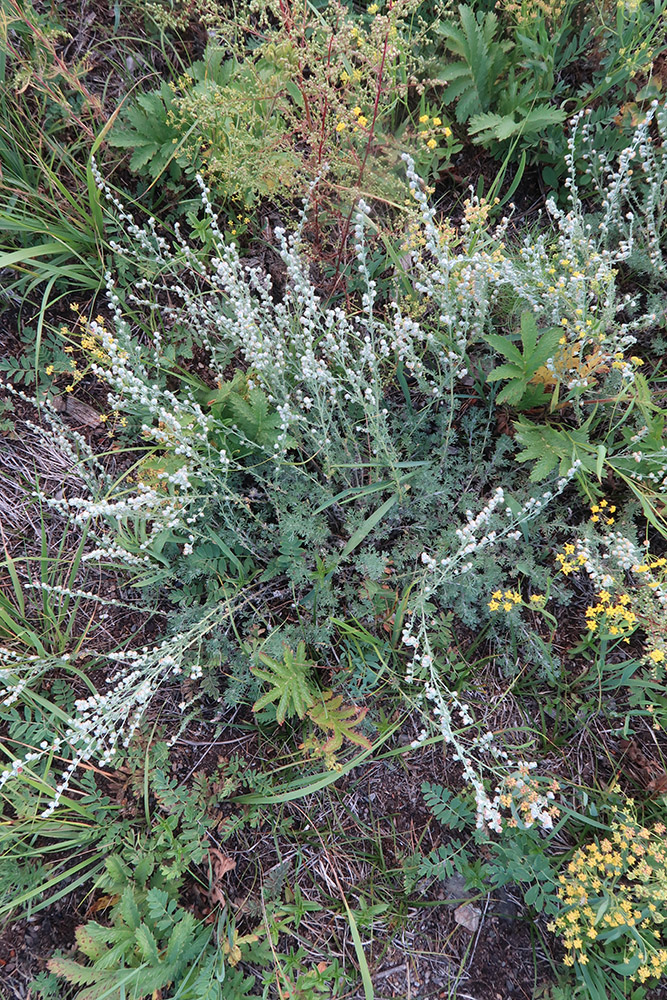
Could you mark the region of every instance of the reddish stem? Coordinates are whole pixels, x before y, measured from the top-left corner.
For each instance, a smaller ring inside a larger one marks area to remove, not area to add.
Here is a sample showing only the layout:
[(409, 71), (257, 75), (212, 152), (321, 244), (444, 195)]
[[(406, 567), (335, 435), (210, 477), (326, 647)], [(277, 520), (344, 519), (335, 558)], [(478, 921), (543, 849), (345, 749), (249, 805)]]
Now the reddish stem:
[[(388, 50), (389, 26), (385, 35), (381, 59), (378, 71), (378, 78), (372, 119), (368, 135), (368, 139), (363, 159), (360, 166), (356, 186), (360, 187), (368, 158), (374, 138), (374, 133), (379, 111), (379, 104), (382, 91), (382, 86), (384, 67)], [(336, 261), (335, 280), (331, 293), (333, 294), (341, 281), (340, 267), (343, 253), (349, 233), (354, 208), (353, 204), (346, 220)], [(390, 4), (388, 9), (389, 13), (394, 4)]]

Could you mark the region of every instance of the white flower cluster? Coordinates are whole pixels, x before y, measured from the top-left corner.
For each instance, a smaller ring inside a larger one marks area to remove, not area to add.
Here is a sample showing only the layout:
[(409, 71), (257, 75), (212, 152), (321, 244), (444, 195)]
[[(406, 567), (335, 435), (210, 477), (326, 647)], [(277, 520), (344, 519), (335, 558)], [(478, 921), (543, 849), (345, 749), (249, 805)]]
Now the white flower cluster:
[[(613, 591), (623, 587), (624, 581), (631, 572), (635, 573), (635, 581), (648, 584), (651, 598), (663, 609), (667, 610), (667, 587), (664, 574), (656, 574), (646, 567), (653, 561), (648, 552), (648, 542), (643, 548), (619, 531), (611, 530), (602, 536), (578, 538), (575, 543), (576, 553), (584, 558), (583, 566), (592, 581), (598, 589)], [(644, 568), (637, 573), (637, 566)]]
[[(546, 491), (539, 497), (529, 498), (518, 510), (506, 505), (505, 493), (499, 486), (478, 514), (466, 511), (467, 524), (455, 531), (460, 543), (456, 551), (447, 555), (435, 557), (423, 552), (420, 558), (424, 568), (420, 589), (416, 588), (412, 600), (411, 618), (402, 629), (402, 643), (414, 652), (406, 670), (406, 683), (412, 686), (418, 678), (423, 685), (416, 695), (417, 703), (429, 702), (423, 708), (434, 721), (446, 743), (453, 746), (453, 758), (461, 764), (464, 778), (475, 790), (477, 806), (477, 825), (498, 832), (502, 829), (501, 803), (507, 795), (507, 782), (516, 769), (532, 770), (537, 765), (512, 761), (490, 734), (480, 735), (475, 732), (461, 736), (454, 727), (454, 713), (464, 727), (473, 727), (473, 720), (468, 707), (460, 701), (457, 692), (446, 690), (429, 641), (429, 614), (427, 604), (439, 587), (473, 569), (473, 554), (517, 537), (519, 526), (538, 516), (551, 501), (564, 490), (578, 472), (581, 464), (578, 460), (563, 478), (558, 480), (555, 490)], [(546, 829), (552, 824), (547, 801), (554, 796), (533, 794), (530, 807), (532, 818)], [(491, 797), (486, 790), (482, 773), (490, 767), (483, 758), (490, 754), (505, 772)], [(525, 790), (520, 778), (513, 777), (511, 787), (518, 791)], [(428, 737), (428, 730), (424, 729), (413, 745), (419, 745)], [(495, 517), (506, 519), (495, 529), (488, 530)]]
[[(536, 822), (544, 829), (550, 829), (554, 823), (548, 808), (554, 792), (538, 793), (534, 787), (529, 787), (528, 774), (537, 767), (536, 763), (522, 760), (515, 761), (505, 749), (499, 746), (493, 733), (476, 731), (475, 722), (468, 706), (461, 701), (457, 692), (449, 690), (444, 686), (430, 646), (426, 622), (422, 619), (416, 635), (409, 624), (403, 631), (403, 642), (414, 649), (414, 660), (419, 663), (421, 676), (426, 678), (422, 694), (416, 700), (426, 700), (424, 707), (451, 752), (451, 759), (460, 763), (464, 779), (475, 791), (477, 828), (499, 833), (503, 831), (503, 809), (530, 793), (529, 814), (521, 813), (521, 821), (526, 827)], [(411, 745), (417, 749), (428, 738), (429, 730), (425, 727)], [(484, 778), (485, 773), (496, 783), (491, 794), (487, 790)]]
[[(570, 208), (563, 212), (551, 198), (546, 204), (556, 231), (525, 235), (510, 254), (503, 242), (509, 221), (505, 216), (493, 232), (464, 222), (454, 240), (446, 224), (441, 228), (410, 158), (404, 155), (411, 193), (419, 206), (427, 253), (418, 255), (412, 264), (419, 277), (414, 287), (435, 305), (440, 322), (435, 338), (462, 361), (468, 344), (483, 334), (491, 308), (502, 290), (507, 288), (530, 305), (539, 321), (563, 326), (568, 366), (549, 358), (545, 365), (577, 395), (592, 387), (592, 380), (581, 373), (580, 360), (595, 351), (600, 362), (615, 361), (614, 370), (627, 381), (634, 379), (635, 367), (618, 359), (644, 329), (654, 326), (661, 318), (655, 311), (641, 312), (639, 298), (618, 293), (616, 281), (617, 267), (641, 244), (653, 274), (661, 277), (667, 268), (662, 255), (667, 203), (667, 158), (663, 146), (651, 140), (650, 129), (655, 118), (661, 137), (667, 136), (667, 109), (654, 103), (613, 167), (602, 153), (594, 152), (591, 131), (584, 114), (573, 118), (566, 157)], [(575, 157), (583, 155), (603, 206), (603, 219), (596, 228), (589, 220), (576, 183)], [(472, 211), (483, 208), (473, 197), (469, 203)]]
[[(208, 347), (212, 372), (223, 383), (231, 353), (235, 352), (247, 374), (249, 388), (261, 388), (280, 421), (280, 430), (269, 457), (279, 462), (294, 437), (308, 454), (319, 453), (325, 469), (363, 459), (367, 451), (392, 470), (398, 462), (388, 424), (389, 412), (384, 402), (387, 371), (400, 362), (422, 393), (435, 401), (448, 391), (458, 356), (444, 350), (432, 331), (423, 329), (395, 303), (389, 321), (374, 316), (376, 286), (369, 273), (364, 233), (368, 208), (362, 201), (354, 223), (357, 263), (364, 287), (362, 316), (356, 317), (338, 306), (324, 307), (310, 279), (307, 264), (299, 250), (306, 211), (296, 232), (290, 236), (277, 227), (278, 250), (286, 270), (286, 287), (277, 303), (269, 276), (243, 263), (234, 244), (226, 245), (205, 184), (199, 181), (214, 252), (204, 265), (177, 230), (174, 244), (157, 234), (153, 219), (140, 228), (108, 187), (94, 163), (95, 180), (127, 228), (128, 247), (114, 247), (154, 276), (137, 281), (128, 300), (155, 313), (155, 328), (179, 321), (188, 325), (198, 341)], [(151, 496), (157, 532), (169, 526), (169, 516), (182, 519), (193, 481), (211, 480), (230, 470), (229, 455), (212, 452), (212, 420), (186, 392), (176, 396), (159, 386), (121, 314), (118, 296), (108, 275), (107, 292), (115, 327), (113, 334), (91, 323), (91, 331), (109, 361), (95, 362), (93, 371), (112, 388), (112, 409), (150, 413), (142, 428), (145, 438), (183, 459), (181, 467), (169, 477), (170, 492), (178, 497), (178, 512), (165, 506), (165, 497)], [(127, 515), (114, 496), (103, 516)]]
[[(41, 815), (43, 819), (52, 814), (69, 785), (77, 769), (82, 763), (93, 762), (102, 767), (112, 762), (119, 752), (128, 747), (151, 699), (163, 683), (186, 676), (192, 679), (201, 678), (202, 671), (195, 652), (203, 635), (211, 626), (210, 618), (216, 615), (220, 620), (220, 612), (216, 610), (189, 632), (180, 634), (151, 647), (106, 654), (106, 660), (116, 665), (116, 671), (107, 679), (106, 690), (96, 692), (75, 702), (76, 715), (59, 724), (60, 734), (15, 760), (0, 775), (0, 790), (10, 781), (25, 773), (34, 778), (33, 766), (43, 758), (67, 755), (72, 757), (61, 775), (48, 805)], [(19, 656), (11, 650), (0, 648), (0, 699), (5, 706), (9, 706), (26, 694), (41, 676), (67, 665), (70, 656), (47, 658)], [(181, 710), (187, 706), (181, 702)]]
[(604, 212), (597, 228), (605, 244), (628, 258), (635, 250), (644, 254), (654, 275), (664, 276), (667, 272), (663, 249), (667, 202), (667, 159), (663, 142), (667, 137), (667, 107), (654, 100), (638, 125), (627, 146), (614, 159), (603, 149), (594, 148), (592, 127), (589, 120), (590, 112), (577, 114), (570, 134), (568, 164), (570, 175), (568, 186), (574, 190), (574, 163), (575, 153), (585, 161), (591, 189), (598, 194)]
[[(502, 488), (498, 487), (478, 514), (473, 516), (472, 511), (466, 511), (467, 523), (455, 532), (460, 544), (455, 551), (432, 556), (425, 552), (420, 557), (425, 567), (421, 589), (416, 595), (417, 602), (428, 598), (443, 584), (473, 569), (472, 556), (508, 540), (516, 540), (521, 536), (520, 526), (537, 517), (552, 500), (561, 493), (576, 475), (581, 466), (581, 461), (576, 459), (566, 475), (557, 481), (555, 490), (547, 490), (539, 497), (529, 497), (520, 508), (505, 507), (506, 499)], [(500, 518), (496, 528), (488, 529), (491, 522)]]
[[(354, 227), (357, 268), (362, 280), (362, 314), (355, 317), (340, 307), (322, 304), (299, 248), (306, 210), (294, 235), (277, 228), (278, 250), (286, 271), (286, 287), (277, 303), (270, 276), (243, 263), (234, 244), (226, 244), (206, 186), (199, 181), (214, 252), (207, 262), (197, 255), (177, 228), (173, 242), (158, 234), (153, 218), (141, 227), (111, 191), (94, 162), (95, 181), (125, 226), (129, 245), (114, 247), (152, 275), (137, 282), (129, 300), (155, 314), (154, 331), (176, 322), (187, 323), (199, 342), (208, 347), (212, 371), (223, 382), (229, 357), (235, 351), (248, 374), (248, 386), (262, 389), (281, 426), (268, 458), (279, 462), (295, 438), (307, 454), (320, 454), (325, 474), (371, 455), (391, 470), (397, 463), (384, 396), (387, 372), (400, 363), (426, 399), (447, 400), (456, 381), (467, 374), (467, 347), (484, 334), (496, 298), (508, 288), (532, 307), (539, 322), (563, 324), (564, 338), (573, 351), (565, 371), (551, 358), (546, 364), (574, 395), (588, 392), (594, 383), (581, 370), (580, 359), (593, 347), (601, 363), (626, 350), (640, 329), (656, 321), (654, 313), (623, 322), (620, 315), (634, 304), (616, 294), (616, 266), (632, 249), (629, 237), (611, 246), (611, 232), (620, 220), (618, 205), (630, 196), (631, 163), (639, 156), (643, 172), (659, 179), (663, 163), (649, 143), (650, 115), (632, 140), (614, 172), (598, 164), (605, 205), (602, 228), (594, 232), (586, 218), (574, 175), (574, 157), (580, 118), (574, 121), (568, 156), (570, 208), (566, 213), (549, 203), (555, 234), (526, 235), (510, 254), (504, 242), (509, 222), (507, 216), (493, 232), (470, 221), (476, 216), (485, 219), (485, 207), (472, 195), (459, 237), (453, 243), (439, 223), (411, 159), (405, 156), (408, 184), (420, 210), (425, 249), (413, 261), (416, 290), (429, 305), (427, 324), (418, 322), (394, 302), (389, 318), (376, 311), (377, 286), (370, 276), (365, 236), (368, 205), (360, 201)], [(130, 549), (135, 565), (163, 530), (185, 530), (189, 547), (192, 519), (202, 516), (195, 483), (224, 492), (234, 466), (225, 450), (213, 447), (214, 421), (187, 392), (175, 394), (161, 387), (124, 319), (110, 275), (106, 286), (115, 329), (110, 333), (97, 323), (90, 326), (106, 360), (94, 362), (94, 372), (110, 386), (112, 408), (142, 412), (145, 439), (181, 460), (160, 485), (134, 497), (107, 495), (103, 501), (77, 502), (77, 518), (116, 520), (125, 527), (142, 519), (152, 525)], [(659, 233), (660, 200), (655, 180), (650, 227)], [(101, 538), (98, 551), (118, 552), (118, 540), (111, 531)], [(634, 366), (616, 358), (615, 370), (624, 379), (634, 378)], [(162, 333), (154, 333), (155, 364), (158, 368)], [(493, 534), (474, 541), (475, 549), (494, 542)]]

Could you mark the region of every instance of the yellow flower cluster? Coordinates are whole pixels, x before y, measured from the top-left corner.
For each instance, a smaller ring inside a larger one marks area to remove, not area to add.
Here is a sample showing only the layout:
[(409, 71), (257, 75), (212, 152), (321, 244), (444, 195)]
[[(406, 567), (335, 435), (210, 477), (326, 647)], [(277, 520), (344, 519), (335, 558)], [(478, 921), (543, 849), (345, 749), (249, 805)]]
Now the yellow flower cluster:
[(517, 2), (513, 0), (496, 0), (495, 9), (513, 18), (518, 26), (524, 28), (532, 27), (538, 18), (544, 18), (549, 24), (556, 24), (566, 8), (566, 0), (521, 0)]
[[(627, 369), (627, 364), (623, 352), (616, 352), (614, 355), (615, 360), (611, 364), (611, 369)], [(640, 357), (634, 356), (630, 356), (630, 362), (637, 367), (641, 366), (645, 363)]]
[(585, 555), (580, 554), (573, 559), (572, 556), (575, 556), (575, 547), (571, 542), (564, 545), (563, 552), (555, 554), (555, 559), (560, 565), (561, 571), (566, 575), (577, 571), (580, 567), (584, 565), (586, 561)]
[(504, 781), (501, 787), (498, 802), (502, 808), (511, 808), (513, 813), (506, 821), (506, 827), (517, 828), (520, 824), (527, 829), (532, 827), (541, 814), (542, 824), (547, 814), (553, 821), (559, 817), (560, 810), (553, 801), (560, 788), (559, 782), (553, 778), (545, 788), (540, 778), (532, 777), (526, 765), (519, 767), (516, 775), (510, 775)]
[[(659, 587), (665, 576), (665, 569), (667, 566), (667, 558), (661, 557), (656, 559), (646, 560), (639, 564), (632, 565), (632, 571), (637, 574), (641, 574), (645, 580), (647, 588), (654, 590)], [(657, 575), (659, 579), (656, 579), (655, 570), (661, 571)]]
[(607, 499), (602, 499), (599, 504), (595, 504), (591, 506), (591, 516), (590, 521), (597, 522), (601, 521), (608, 525), (614, 524), (615, 519), (613, 516), (617, 509), (615, 505), (609, 505)]
[(230, 230), (231, 235), (237, 235), (237, 224), (248, 224), (250, 221), (250, 217), (246, 215), (238, 214), (237, 212), (236, 220), (230, 219), (227, 224), (227, 225)]
[(356, 106), (351, 110), (356, 119), (358, 126), (362, 128), (368, 126), (368, 121), (367, 117), (362, 114), (362, 110), (360, 106)]
[(519, 591), (513, 590), (507, 590), (503, 593), (502, 591), (498, 590), (491, 595), (493, 599), (487, 604), (491, 611), (496, 611), (501, 609), (507, 612), (511, 611), (513, 607), (522, 603), (522, 597)]
[(566, 870), (559, 878), (558, 895), (562, 904), (561, 912), (548, 929), (559, 932), (568, 953), (563, 960), (567, 966), (584, 965), (609, 943), (613, 943), (619, 958), (637, 969), (628, 978), (642, 983), (652, 978), (659, 978), (667, 968), (667, 948), (663, 948), (659, 927), (665, 919), (667, 908), (667, 850), (664, 845), (665, 825), (658, 823), (650, 829), (626, 822), (612, 824), (610, 836), (585, 846), (576, 851)]
[(465, 221), (468, 225), (483, 226), (487, 223), (490, 211), (495, 206), (499, 204), (499, 198), (496, 197), (493, 202), (489, 202), (486, 198), (473, 196), (473, 197), (464, 201), (464, 215)]
[(587, 626), (590, 632), (607, 632), (613, 636), (624, 636), (624, 642), (629, 641), (627, 637), (632, 634), (637, 626), (638, 619), (635, 613), (630, 609), (631, 599), (627, 594), (620, 595), (612, 604), (612, 598), (608, 591), (602, 590), (598, 596), (598, 603), (588, 607), (585, 613)]
[[(412, 217), (407, 219), (405, 229), (405, 237), (401, 246), (402, 251), (406, 253), (414, 251), (426, 245), (426, 241), (422, 224), (419, 218)], [(410, 204), (409, 200), (405, 200), (407, 204)]]
[[(82, 312), (78, 303), (74, 302), (70, 304), (70, 310), (78, 316), (72, 329), (63, 325), (59, 332), (64, 338), (80, 333), (80, 347), (91, 362), (109, 365), (113, 363), (109, 353), (102, 344), (106, 344), (109, 348), (117, 346), (117, 341), (106, 327), (106, 321), (103, 315), (97, 315), (93, 321), (88, 320)], [(85, 366), (84, 371), (80, 370), (77, 358), (73, 357), (74, 347), (67, 345), (63, 349), (70, 357), (69, 363), (72, 370), (67, 373), (71, 381), (64, 388), (65, 392), (70, 393), (89, 370), (89, 365)], [(115, 426), (127, 427), (127, 418), (113, 414), (113, 427), (107, 427), (108, 436), (113, 436)], [(98, 414), (99, 424), (106, 425), (110, 418), (109, 414)], [(127, 351), (119, 350), (115, 353), (119, 360), (127, 359)], [(54, 365), (49, 365), (46, 369), (46, 375), (54, 374)]]
[[(425, 126), (431, 124), (431, 128), (427, 129), (422, 129), (419, 133), (419, 137), (425, 140), (425, 144), (430, 150), (434, 150), (438, 144), (433, 134), (433, 129), (438, 129), (442, 124), (442, 119), (435, 115), (432, 119), (428, 114), (424, 113), (419, 118), (420, 125)], [(446, 126), (442, 129), (442, 133), (446, 139), (452, 138), (452, 129)]]
[[(502, 610), (506, 612), (510, 611), (515, 607), (524, 603), (521, 594), (518, 590), (513, 590), (509, 589), (504, 592), (499, 590), (492, 593), (488, 606), (491, 611), (495, 611)], [(542, 609), (546, 603), (546, 597), (542, 594), (534, 594), (530, 596), (527, 606), (536, 609)]]
[[(369, 122), (368, 118), (362, 113), (362, 108), (358, 105), (351, 109), (355, 120), (352, 129), (353, 132), (358, 133), (360, 129), (366, 128), (368, 126)], [(348, 128), (348, 122), (342, 119), (338, 121), (335, 127), (336, 132), (340, 134)]]
[[(62, 374), (66, 373), (71, 380), (64, 388), (67, 393), (73, 392), (76, 384), (84, 377), (84, 373), (78, 369), (78, 360), (74, 357), (70, 357), (69, 362), (70, 370), (61, 370), (56, 374)], [(69, 336), (70, 332), (69, 328), (65, 325), (60, 327), (59, 333), (63, 337)], [(54, 374), (55, 370), (53, 365), (48, 365), (45, 370), (46, 374), (50, 376)], [(75, 349), (70, 345), (66, 345), (63, 349), (68, 355), (72, 355)], [(80, 308), (78, 303), (72, 302), (70, 306), (71, 311), (78, 313)]]

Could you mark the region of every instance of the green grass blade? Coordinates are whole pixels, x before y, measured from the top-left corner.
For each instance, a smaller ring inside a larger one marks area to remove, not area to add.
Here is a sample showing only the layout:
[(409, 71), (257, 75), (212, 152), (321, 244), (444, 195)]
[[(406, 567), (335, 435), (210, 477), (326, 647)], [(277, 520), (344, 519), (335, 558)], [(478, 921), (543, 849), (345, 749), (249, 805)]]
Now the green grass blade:
[(343, 902), (347, 916), (358, 962), (364, 990), (364, 996), (365, 1000), (374, 1000), (374, 990), (370, 971), (361, 940), (359, 932), (354, 915), (350, 909), (345, 897), (343, 895)]
[(23, 263), (31, 260), (36, 257), (63, 252), (64, 247), (61, 243), (49, 242), (33, 247), (24, 248), (15, 251), (2, 253), (0, 255), (0, 269), (12, 267), (16, 264)]
[(394, 494), (366, 519), (352, 535), (341, 552), (339, 559), (341, 561), (351, 554), (364, 540), (373, 529), (391, 509), (395, 505), (398, 500), (398, 496)]

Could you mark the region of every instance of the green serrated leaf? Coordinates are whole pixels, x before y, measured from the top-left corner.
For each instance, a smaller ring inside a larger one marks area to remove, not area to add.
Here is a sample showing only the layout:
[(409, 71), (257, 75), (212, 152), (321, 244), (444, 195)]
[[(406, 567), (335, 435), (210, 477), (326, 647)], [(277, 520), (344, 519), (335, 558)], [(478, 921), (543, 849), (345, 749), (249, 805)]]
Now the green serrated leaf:
[(523, 378), (524, 374), (522, 366), (515, 364), (503, 364), (493, 369), (487, 376), (486, 381), (493, 382), (504, 379)]
[(488, 334), (483, 339), (499, 353), (503, 355), (510, 361), (522, 367), (524, 358), (518, 346), (505, 336), (493, 334)]
[(506, 403), (511, 406), (517, 406), (523, 398), (526, 392), (528, 385), (526, 380), (520, 377), (513, 379), (511, 383), (502, 389), (496, 398), (496, 404), (502, 404)]
[(135, 939), (143, 960), (157, 964), (160, 961), (158, 947), (154, 935), (150, 928), (144, 922), (135, 930)]
[(525, 310), (521, 313), (520, 322), (521, 338), (523, 349), (524, 358), (528, 357), (534, 352), (538, 338), (538, 330), (534, 314), (529, 310)]
[(129, 868), (118, 855), (112, 855), (106, 859), (105, 865), (107, 876), (113, 887), (126, 886), (131, 879), (131, 872)]
[(140, 925), (140, 913), (135, 899), (133, 887), (128, 885), (124, 890), (117, 906), (118, 911), (121, 917), (128, 927), (134, 930)]
[(193, 943), (196, 924), (194, 916), (189, 912), (182, 911), (181, 919), (177, 922), (171, 934), (165, 957), (167, 962), (179, 962), (187, 961), (188, 952)]

